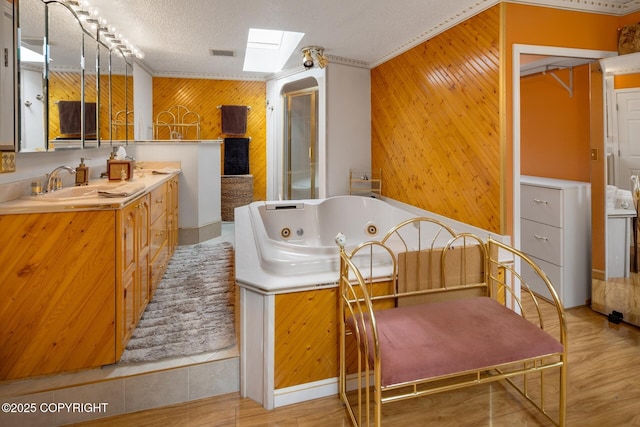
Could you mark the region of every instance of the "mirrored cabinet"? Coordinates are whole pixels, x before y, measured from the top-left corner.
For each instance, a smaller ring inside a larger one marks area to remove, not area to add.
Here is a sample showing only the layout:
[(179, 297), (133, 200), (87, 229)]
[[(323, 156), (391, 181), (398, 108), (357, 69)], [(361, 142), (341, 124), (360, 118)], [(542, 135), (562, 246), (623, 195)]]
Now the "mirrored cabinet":
[(15, 151), (15, 135), (14, 131), (17, 118), (14, 113), (16, 105), (15, 86), (15, 48), (16, 30), (14, 24), (14, 2), (10, 0), (0, 0), (0, 114), (0, 151)]
[(131, 106), (132, 88), (132, 67), (120, 42), (99, 19), (78, 8), (78, 2), (71, 0), (14, 0), (17, 4), (16, 14), (17, 32), (16, 48), (18, 55), (17, 85), (19, 92), (17, 150), (23, 152), (54, 151), (72, 149), (89, 149), (116, 142), (127, 142), (131, 135), (126, 131), (133, 122)]

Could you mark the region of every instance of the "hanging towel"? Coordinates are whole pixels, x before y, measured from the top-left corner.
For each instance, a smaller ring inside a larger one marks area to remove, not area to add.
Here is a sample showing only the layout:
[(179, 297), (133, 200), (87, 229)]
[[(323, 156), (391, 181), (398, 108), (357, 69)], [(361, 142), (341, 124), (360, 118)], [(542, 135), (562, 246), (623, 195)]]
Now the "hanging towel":
[[(81, 117), (82, 101), (58, 101), (59, 122), (60, 126), (60, 133), (66, 135), (80, 135), (82, 131), (81, 124)], [(87, 102), (85, 105), (85, 136), (90, 136), (95, 137), (96, 133), (96, 102)]]
[(97, 107), (95, 102), (85, 102), (85, 137), (90, 138), (96, 138), (96, 121)]
[(238, 135), (242, 135), (246, 134), (247, 122), (247, 113), (248, 109), (246, 106), (234, 105), (221, 105), (222, 117), (222, 134)]
[(58, 105), (60, 132), (62, 134), (81, 134), (81, 115), (82, 101), (58, 101), (57, 105)]
[(224, 175), (242, 175), (249, 174), (249, 146), (250, 138), (224, 138)]

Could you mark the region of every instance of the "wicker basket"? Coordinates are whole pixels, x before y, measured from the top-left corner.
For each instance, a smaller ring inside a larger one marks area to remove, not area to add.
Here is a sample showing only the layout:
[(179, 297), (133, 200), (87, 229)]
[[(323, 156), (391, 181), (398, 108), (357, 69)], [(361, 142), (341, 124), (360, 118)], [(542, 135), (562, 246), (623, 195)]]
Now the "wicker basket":
[(234, 221), (234, 208), (246, 205), (253, 201), (253, 175), (223, 175), (221, 178), (221, 211), (222, 221)]

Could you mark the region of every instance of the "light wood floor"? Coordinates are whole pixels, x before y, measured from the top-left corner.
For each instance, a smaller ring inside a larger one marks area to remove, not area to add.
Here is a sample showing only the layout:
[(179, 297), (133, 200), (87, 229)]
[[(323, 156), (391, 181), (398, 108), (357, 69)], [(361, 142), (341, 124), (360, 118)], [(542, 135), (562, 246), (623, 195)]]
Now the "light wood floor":
[[(567, 421), (569, 426), (640, 426), (640, 329), (623, 323), (616, 325), (608, 322), (607, 318), (585, 307), (567, 310), (569, 344)], [(85, 426), (267, 426), (327, 427), (351, 425), (337, 396), (282, 407), (269, 412), (253, 401), (234, 393), (183, 404), (79, 424)], [(510, 387), (499, 382), (387, 405), (384, 409), (384, 426), (543, 426), (551, 424), (543, 418)], [(149, 390), (150, 393), (161, 393), (163, 390)]]

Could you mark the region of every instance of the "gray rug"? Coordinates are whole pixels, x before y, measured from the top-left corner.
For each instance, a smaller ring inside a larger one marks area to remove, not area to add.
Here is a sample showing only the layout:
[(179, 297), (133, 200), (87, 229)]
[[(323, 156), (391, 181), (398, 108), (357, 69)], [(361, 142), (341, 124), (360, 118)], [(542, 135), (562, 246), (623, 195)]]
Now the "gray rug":
[(195, 245), (179, 246), (173, 256), (152, 300), (148, 305), (118, 364), (137, 362), (148, 362), (170, 357), (194, 355), (224, 349), (236, 344), (234, 318), (235, 288), (234, 275), (234, 252), (231, 243), (224, 242), (216, 245)]

